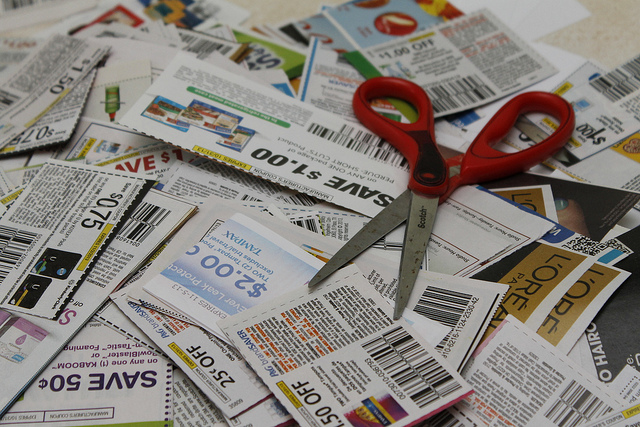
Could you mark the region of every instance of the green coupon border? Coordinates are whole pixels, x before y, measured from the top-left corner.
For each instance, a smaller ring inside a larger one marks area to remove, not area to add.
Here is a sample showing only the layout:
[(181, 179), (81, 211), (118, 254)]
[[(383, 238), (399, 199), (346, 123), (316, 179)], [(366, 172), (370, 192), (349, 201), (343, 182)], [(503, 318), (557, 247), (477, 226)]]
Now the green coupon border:
[(188, 86), (187, 91), (196, 95), (198, 95), (221, 104), (266, 121), (284, 128), (290, 128), (291, 124), (289, 123), (251, 108), (226, 99), (214, 94), (192, 86)]

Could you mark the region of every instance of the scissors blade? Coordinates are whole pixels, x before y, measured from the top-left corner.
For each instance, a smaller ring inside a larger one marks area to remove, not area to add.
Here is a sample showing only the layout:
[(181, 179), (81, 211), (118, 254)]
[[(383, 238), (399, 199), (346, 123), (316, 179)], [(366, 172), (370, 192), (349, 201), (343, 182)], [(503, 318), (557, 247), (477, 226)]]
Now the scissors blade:
[(439, 200), (438, 196), (421, 195), (413, 192), (412, 193), (405, 233), (404, 243), (401, 258), (398, 287), (396, 293), (394, 313), (394, 320), (398, 320), (402, 315), (415, 283), (421, 264), (425, 257), (425, 253), (426, 249), (436, 216)]
[(406, 220), (412, 193), (410, 190), (406, 190), (390, 204), (381, 211), (373, 218), (336, 252), (308, 283), (309, 288), (313, 287), (347, 263)]

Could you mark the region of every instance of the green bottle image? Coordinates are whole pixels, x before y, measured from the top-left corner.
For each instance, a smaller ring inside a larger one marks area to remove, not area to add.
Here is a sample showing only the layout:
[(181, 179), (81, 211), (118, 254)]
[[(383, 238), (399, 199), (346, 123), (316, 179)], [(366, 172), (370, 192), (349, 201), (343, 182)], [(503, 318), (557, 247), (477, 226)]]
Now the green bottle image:
[(109, 116), (111, 122), (115, 122), (115, 116), (116, 112), (120, 109), (120, 102), (119, 85), (113, 86), (107, 86), (105, 89), (105, 111)]

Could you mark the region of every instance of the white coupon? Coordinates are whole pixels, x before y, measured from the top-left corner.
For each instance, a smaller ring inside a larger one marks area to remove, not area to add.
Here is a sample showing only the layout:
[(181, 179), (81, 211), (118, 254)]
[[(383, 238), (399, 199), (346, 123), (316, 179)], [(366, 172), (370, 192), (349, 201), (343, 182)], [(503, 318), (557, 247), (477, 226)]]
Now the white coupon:
[(123, 312), (164, 352), (170, 357), (173, 361), (227, 417), (234, 417), (268, 397), (269, 391), (246, 365), (235, 349), (204, 330), (198, 327), (127, 301), (125, 291), (112, 295), (112, 299)]
[[(632, 134), (640, 128), (640, 121), (621, 107), (613, 103), (587, 83), (570, 90), (563, 98), (570, 102), (575, 112), (576, 119), (575, 130), (570, 141), (564, 146), (578, 161), (584, 159), (617, 143)], [(555, 129), (549, 126), (547, 121), (541, 124), (547, 131), (551, 132)]]
[(155, 139), (133, 132), (129, 129), (116, 124), (82, 117), (79, 121), (73, 136), (65, 146), (56, 151), (55, 158), (62, 160), (72, 160), (79, 162), (91, 164), (117, 156), (133, 150), (157, 143)]
[(121, 124), (207, 158), (219, 161), (271, 181), (318, 198), (341, 205), (371, 216), (386, 206), (406, 188), (408, 175), (404, 167), (405, 159), (389, 144), (381, 140), (359, 124), (348, 122), (332, 114), (295, 100), (284, 94), (179, 52), (164, 72), (120, 120)]
[(588, 374), (534, 332), (512, 316), (509, 316), (475, 354), (463, 372), (463, 376), (474, 387), (475, 393), (465, 401), (462, 407), (481, 417), (485, 423), (493, 425), (511, 425), (516, 426), (549, 425), (557, 426), (576, 425), (598, 418), (623, 405), (623, 400), (607, 390), (606, 386)]
[(216, 325), (217, 321), (273, 299), (296, 287), (304, 286), (322, 266), (322, 262), (257, 222), (241, 214), (237, 214), (228, 219), (150, 281), (144, 289), (210, 331), (226, 338)]
[(61, 143), (69, 140), (74, 132), (77, 123), (83, 111), (83, 107), (91, 90), (91, 86), (96, 72), (91, 71), (59, 102), (25, 131), (15, 137), (4, 147), (0, 150), (0, 154), (7, 154), (14, 155), (18, 153), (31, 152), (37, 149)]
[[(73, 426), (130, 423), (164, 424), (167, 410), (165, 400), (171, 397), (172, 367), (169, 361), (96, 321), (89, 321), (38, 377), (20, 400), (0, 420), (0, 425), (32, 425), (53, 426), (62, 425)], [(139, 411), (139, 403), (143, 399), (145, 403), (145, 411)]]
[(173, 164), (177, 162), (193, 160), (195, 156), (190, 153), (161, 142), (157, 142), (138, 149), (132, 149), (121, 155), (111, 157), (92, 164), (110, 170), (117, 170), (144, 174), (157, 179), (162, 178), (169, 170)]
[[(564, 145), (569, 158), (564, 161), (570, 164), (581, 161), (615, 144), (632, 134), (640, 128), (640, 121), (629, 111), (602, 92), (611, 89), (611, 83), (603, 76), (604, 72), (601, 67), (587, 61), (575, 70), (552, 91), (559, 95), (572, 104), (575, 114), (575, 129), (570, 140)], [(556, 128), (555, 122), (542, 114), (533, 114), (527, 117), (546, 133), (551, 134)], [(562, 156), (556, 155), (557, 160), (562, 160)]]
[[(352, 107), (352, 101), (357, 87), (366, 80), (356, 69), (345, 61), (339, 53), (324, 46), (318, 38), (313, 37), (310, 42), (304, 69), (302, 75), (298, 97), (302, 101), (315, 106), (320, 109), (334, 113), (351, 122), (358, 122)], [(388, 116), (395, 115), (399, 121), (402, 115), (385, 99), (376, 99), (372, 105), (377, 111)]]
[(119, 228), (131, 209), (137, 205), (152, 183), (143, 177), (125, 173), (108, 171), (90, 166), (57, 161), (51, 161), (43, 165), (12, 206), (10, 213), (0, 219), (0, 239), (4, 242), (0, 257), (0, 301), (2, 307), (15, 311), (53, 319), (59, 315), (71, 296), (84, 279), (108, 240)]
[(31, 126), (64, 97), (93, 69), (109, 50), (107, 46), (68, 36), (53, 35), (21, 63), (21, 67), (10, 77), (0, 85), (0, 126), (0, 145), (6, 145), (15, 137)]
[(280, 202), (289, 204), (311, 206), (318, 202), (304, 193), (299, 193), (284, 187), (239, 171), (233, 168), (220, 163), (203, 159), (197, 159), (191, 164), (177, 161), (161, 179), (162, 191), (199, 202), (205, 201), (209, 196), (214, 195), (224, 199), (229, 199), (241, 201), (251, 201)]
[(301, 426), (328, 426), (363, 425), (361, 419), (384, 425), (411, 425), (451, 405), (470, 394), (471, 390), (454, 369), (422, 338), (403, 320), (394, 322), (391, 317), (392, 307), (376, 294), (356, 266), (350, 265), (312, 290), (300, 288), (278, 298), (221, 321), (219, 325), (275, 395)]
[(540, 81), (556, 73), (555, 68), (536, 52), (514, 32), (486, 9), (477, 12), (452, 19), (423, 31), (365, 49), (348, 53), (346, 57), (367, 78), (381, 75), (398, 77), (412, 81), (422, 87), (427, 93), (433, 106), (435, 117), (471, 109), (496, 100)]

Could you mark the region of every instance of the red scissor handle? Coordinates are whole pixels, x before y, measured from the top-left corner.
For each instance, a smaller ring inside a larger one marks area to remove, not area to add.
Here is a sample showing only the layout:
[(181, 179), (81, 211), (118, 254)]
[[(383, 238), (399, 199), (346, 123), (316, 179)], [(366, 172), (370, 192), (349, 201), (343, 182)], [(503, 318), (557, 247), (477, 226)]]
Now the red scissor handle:
[[(410, 166), (410, 177), (408, 186), (411, 190), (424, 194), (442, 195), (447, 191), (448, 183), (448, 169), (447, 164), (439, 152), (435, 142), (433, 110), (430, 100), (422, 88), (411, 82), (403, 79), (392, 77), (375, 77), (362, 83), (356, 91), (353, 100), (353, 108), (356, 116), (361, 123), (377, 135), (391, 144), (403, 154)], [(408, 102), (418, 111), (418, 118), (416, 122), (410, 124), (397, 122), (381, 115), (371, 108), (370, 101), (374, 99), (387, 97), (400, 99)]]
[[(527, 92), (519, 95), (511, 99), (495, 114), (478, 135), (464, 155), (454, 157), (448, 160), (449, 168), (459, 163), (461, 167), (459, 175), (451, 177), (447, 195), (460, 185), (471, 184), (503, 178), (526, 170), (548, 158), (565, 145), (570, 138), (575, 126), (575, 116), (571, 104), (559, 96), (551, 93), (543, 92)], [(507, 153), (496, 150), (492, 147), (505, 137), (513, 127), (519, 115), (531, 112), (541, 112), (552, 116), (559, 122), (559, 126), (552, 134), (542, 141), (524, 150), (513, 153)]]

